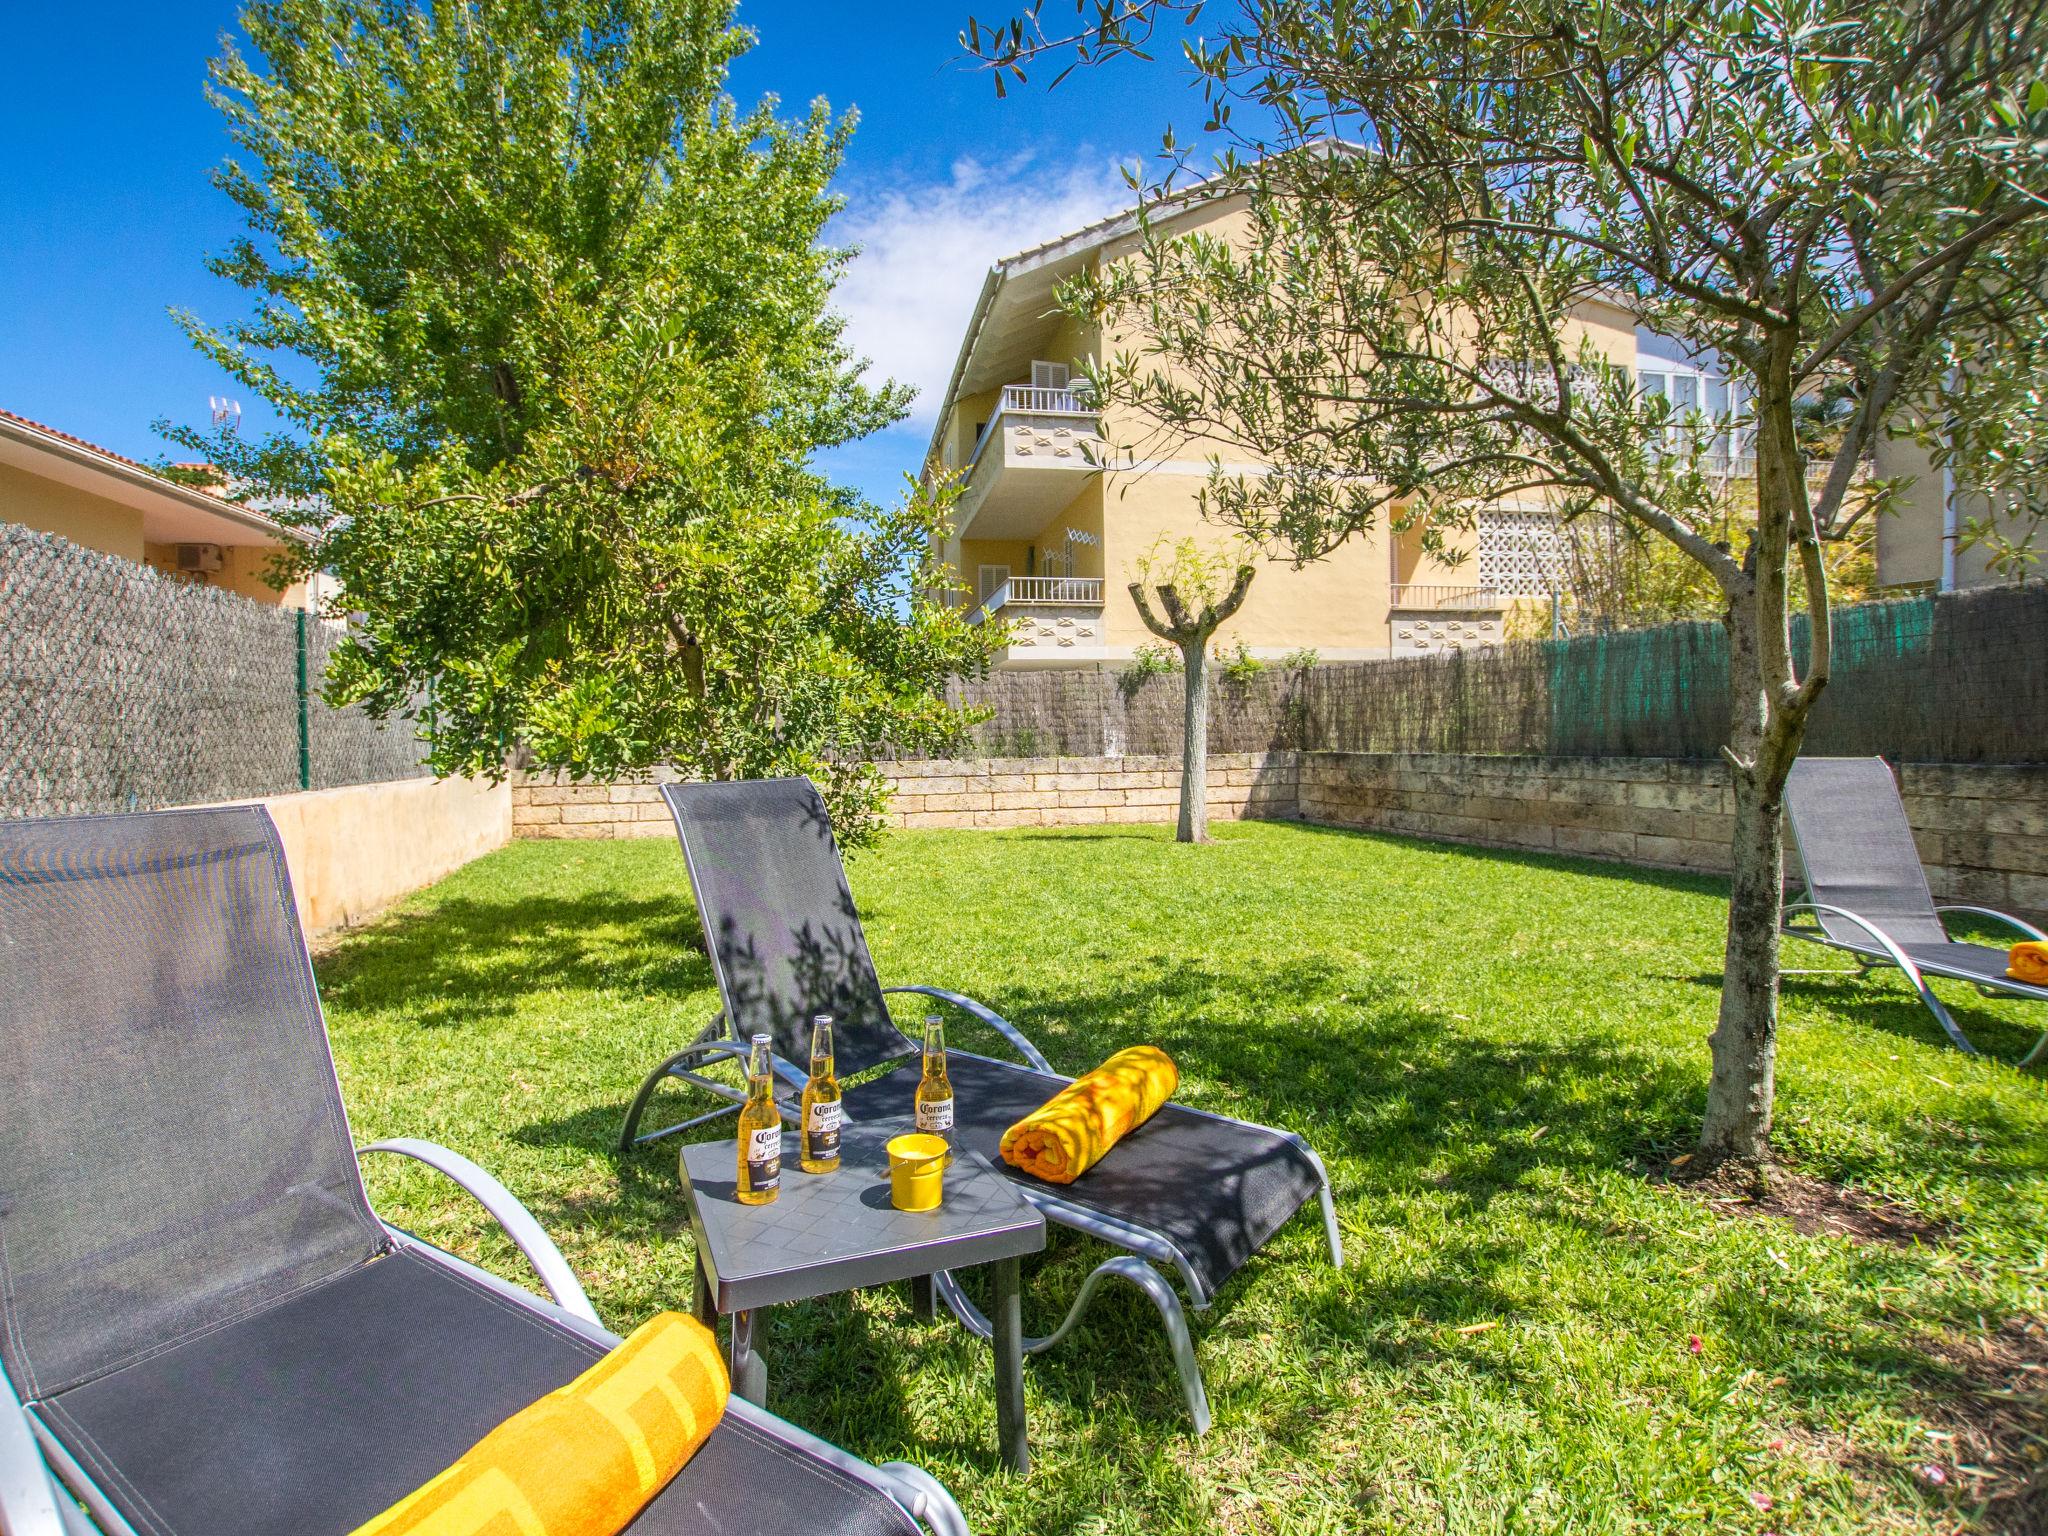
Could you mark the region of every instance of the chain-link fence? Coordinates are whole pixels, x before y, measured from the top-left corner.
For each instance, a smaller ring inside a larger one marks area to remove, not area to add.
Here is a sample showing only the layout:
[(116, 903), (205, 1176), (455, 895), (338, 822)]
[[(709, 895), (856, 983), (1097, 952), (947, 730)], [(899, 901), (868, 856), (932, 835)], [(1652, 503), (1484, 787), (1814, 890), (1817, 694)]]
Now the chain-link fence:
[(341, 636), (318, 618), (164, 578), (152, 570), (14, 524), (0, 523), (0, 817), (115, 811), (232, 799), (422, 775), (423, 746), (405, 721), (381, 728), (358, 708), (332, 709), (318, 697), (328, 660)]
[[(1303, 671), (1271, 667), (1247, 678), (1212, 672), (1210, 746), (1218, 752), (1306, 749), (1458, 754), (1716, 758), (1729, 727), (1726, 636), (1716, 623), (1685, 624), (1412, 658), (1327, 665)], [(2030, 584), (1847, 607), (1835, 614), (1833, 674), (1810, 722), (1806, 751), (1820, 755), (1884, 755), (1900, 762), (2048, 763), (2048, 585)], [(1137, 679), (1108, 667), (1003, 672), (953, 688), (953, 700), (993, 712), (973, 733), (974, 750), (983, 756), (1108, 755), (1178, 752), (1184, 684), (1178, 674)], [(1795, 627), (1795, 648), (1804, 664), (1808, 640), (1803, 617)]]

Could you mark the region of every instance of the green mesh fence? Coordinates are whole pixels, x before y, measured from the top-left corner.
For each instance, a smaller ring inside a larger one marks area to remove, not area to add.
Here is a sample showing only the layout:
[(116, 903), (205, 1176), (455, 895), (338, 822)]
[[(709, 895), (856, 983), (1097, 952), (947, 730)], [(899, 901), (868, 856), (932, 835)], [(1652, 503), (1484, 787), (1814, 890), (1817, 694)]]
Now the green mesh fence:
[(405, 722), (382, 728), (359, 709), (330, 709), (317, 694), (340, 632), (316, 619), (163, 577), (151, 570), (15, 524), (0, 523), (0, 817), (134, 810), (421, 776), (423, 747)]
[[(1428, 656), (1328, 665), (1301, 673), (1272, 668), (1248, 681), (1212, 683), (1210, 750), (1245, 753), (1283, 748), (1412, 753), (1715, 758), (1727, 739), (1730, 716), (1725, 633), (1714, 623), (1682, 623), (1648, 629)], [(1900, 762), (2048, 763), (2048, 585), (2029, 584), (1847, 607), (1835, 614), (1832, 678), (1811, 719), (1806, 751), (1826, 755), (1884, 755)], [(956, 701), (990, 708), (994, 717), (975, 732), (975, 748), (985, 756), (1169, 754), (1179, 751), (1182, 681), (1176, 674), (1128, 686), (1110, 668), (1004, 672), (954, 689)], [(1803, 668), (1811, 651), (1804, 616), (1794, 625), (1794, 650)]]

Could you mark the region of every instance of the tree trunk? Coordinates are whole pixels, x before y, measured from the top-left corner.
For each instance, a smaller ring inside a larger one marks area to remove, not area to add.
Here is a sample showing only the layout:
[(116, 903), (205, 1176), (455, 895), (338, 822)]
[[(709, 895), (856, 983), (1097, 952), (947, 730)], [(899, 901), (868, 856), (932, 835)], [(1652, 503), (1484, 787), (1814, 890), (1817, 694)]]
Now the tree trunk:
[[(1774, 1093), (1783, 885), (1782, 813), (1785, 784), (1801, 748), (1812, 704), (1826, 680), (1826, 643), (1816, 642), (1814, 675), (1804, 691), (1799, 685), (1789, 640), (1789, 562), (1806, 515), (1804, 467), (1792, 425), (1790, 389), (1758, 405), (1759, 518), (1745, 567), (1749, 589), (1731, 593), (1726, 616), (1731, 694), (1731, 763), (1734, 805), (1730, 893), (1720, 1010), (1711, 1040), (1712, 1070), (1699, 1147), (1703, 1158), (1760, 1161), (1768, 1157)], [(1830, 621), (1825, 583), (1808, 583), (1816, 636)]]
[(1739, 772), (1735, 776), (1731, 882), (1720, 1011), (1712, 1040), (1712, 1071), (1700, 1143), (1701, 1151), (1712, 1158), (1764, 1159), (1768, 1152), (1774, 1093), (1783, 855), (1781, 821), (1783, 774), (1774, 787)]
[(1207, 709), (1206, 642), (1202, 640), (1182, 645), (1185, 683), (1184, 737), (1177, 841), (1198, 844), (1208, 842), (1206, 793)]

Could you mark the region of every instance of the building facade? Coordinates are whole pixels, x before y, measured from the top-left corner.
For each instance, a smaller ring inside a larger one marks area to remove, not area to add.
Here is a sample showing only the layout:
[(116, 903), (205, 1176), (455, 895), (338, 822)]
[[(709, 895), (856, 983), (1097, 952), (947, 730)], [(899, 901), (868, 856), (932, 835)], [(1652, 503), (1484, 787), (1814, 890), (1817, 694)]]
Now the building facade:
[[(1110, 463), (1107, 445), (1143, 439), (1145, 424), (1102, 413), (1075, 384), (1085, 360), (1115, 353), (1121, 340), (1058, 311), (1055, 286), (1090, 264), (1114, 262), (1139, 242), (1136, 216), (1126, 213), (1013, 256), (991, 268), (962, 344), (928, 455), (933, 470), (961, 476), (962, 491), (944, 558), (961, 601), (983, 618), (1010, 621), (1013, 635), (998, 663), (1015, 667), (1123, 661), (1154, 640), (1126, 590), (1136, 564), (1164, 538), (1220, 542), (1220, 532), (1204, 526), (1198, 502), (1215, 453), (1229, 468), (1262, 469), (1222, 444), (1188, 441), (1161, 458)], [(1353, 538), (1323, 560), (1297, 569), (1283, 557), (1265, 561), (1243, 607), (1217, 639), (1267, 661), (1309, 649), (1325, 660), (1372, 659), (1498, 643), (1507, 637), (1511, 609), (1547, 603), (1562, 576), (1556, 525), (1540, 501), (1487, 508), (1453, 544), (1463, 560), (1445, 564), (1422, 549), (1419, 536), (1378, 529)], [(1619, 306), (1592, 303), (1574, 317), (1577, 328), (1613, 363), (1635, 369), (1640, 341), (1632, 317)], [(1171, 216), (1181, 231), (1228, 234), (1242, 204), (1194, 202)], [(1690, 377), (1669, 385), (1681, 400), (1704, 381)], [(1726, 398), (1726, 384), (1717, 378), (1700, 399)]]
[[(1013, 625), (999, 666), (1119, 663), (1153, 643), (1127, 591), (1136, 564), (1163, 538), (1223, 539), (1202, 521), (1199, 499), (1215, 454), (1229, 469), (1260, 470), (1225, 445), (1193, 441), (1144, 462), (1112, 461), (1110, 445), (1145, 440), (1146, 424), (1103, 413), (1077, 384), (1085, 361), (1115, 354), (1121, 338), (1064, 314), (1054, 300), (1057, 284), (1093, 264), (1114, 262), (1139, 244), (1136, 216), (1125, 213), (1013, 256), (991, 268), (962, 342), (927, 455), (930, 472), (958, 475), (963, 486), (943, 558), (958, 600), (980, 618)], [(1543, 500), (1486, 507), (1452, 544), (1465, 558), (1449, 565), (1424, 552), (1419, 537), (1378, 530), (1353, 538), (1325, 559), (1297, 570), (1284, 558), (1265, 561), (1244, 606), (1217, 639), (1268, 661), (1309, 649), (1325, 660), (1373, 659), (1500, 643), (1519, 608), (1525, 633), (1567, 581), (1561, 529)], [(1901, 508), (1877, 529), (1878, 584), (1889, 589), (1963, 585), (1982, 578), (1981, 561), (1954, 555), (1955, 517), (1942, 478), (1910, 444), (1889, 443), (1870, 466), (1878, 474), (1914, 476)], [(1590, 301), (1573, 316), (1576, 329), (1645, 391), (1718, 422), (1740, 417), (1742, 387), (1718, 361), (1639, 326), (1622, 306)], [(1753, 460), (1740, 433), (1729, 430), (1708, 445), (1709, 465), (1736, 489), (1753, 474)], [(1170, 217), (1180, 231), (1228, 234), (1242, 207), (1221, 201), (1187, 205)]]
[(169, 480), (145, 466), (43, 424), (0, 409), (0, 520), (15, 522), (154, 569), (172, 579), (221, 588), (266, 605), (305, 607), (320, 595), (300, 580), (280, 590), (266, 579), (274, 556), (286, 548), (294, 535), (257, 510)]

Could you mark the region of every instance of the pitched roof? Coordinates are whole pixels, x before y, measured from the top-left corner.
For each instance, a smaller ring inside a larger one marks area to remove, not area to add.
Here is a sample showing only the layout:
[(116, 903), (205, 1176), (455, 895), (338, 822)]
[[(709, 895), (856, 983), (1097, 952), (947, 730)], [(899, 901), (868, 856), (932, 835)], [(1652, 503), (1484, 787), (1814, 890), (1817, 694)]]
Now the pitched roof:
[[(90, 485), (117, 501), (140, 494), (156, 507), (181, 506), (188, 521), (193, 513), (224, 519), (236, 529), (260, 534), (265, 542), (274, 543), (299, 536), (253, 506), (231, 500), (210, 490), (168, 479), (156, 468), (19, 413), (0, 407), (0, 437), (63, 465), (56, 478), (86, 476)], [(207, 466), (179, 465), (183, 468), (202, 468)]]

